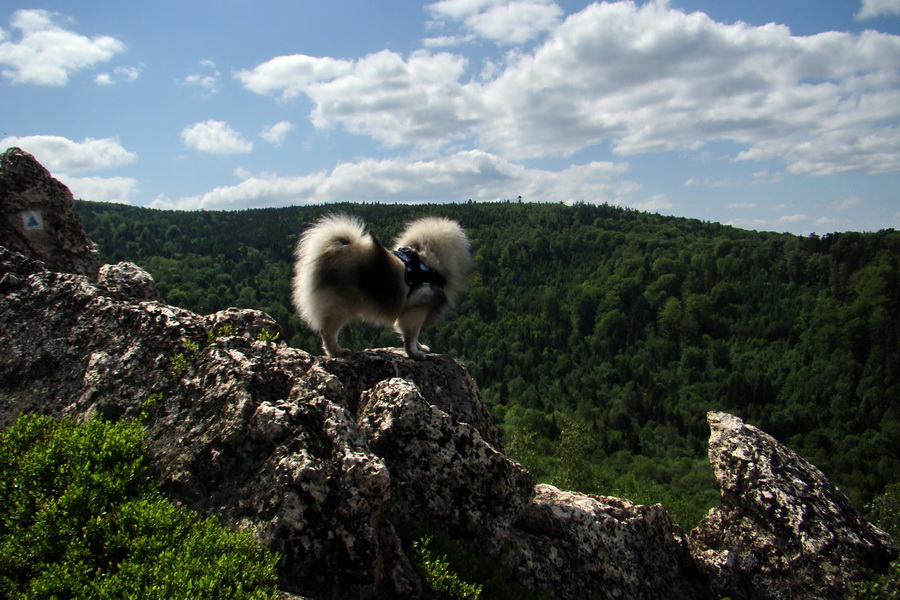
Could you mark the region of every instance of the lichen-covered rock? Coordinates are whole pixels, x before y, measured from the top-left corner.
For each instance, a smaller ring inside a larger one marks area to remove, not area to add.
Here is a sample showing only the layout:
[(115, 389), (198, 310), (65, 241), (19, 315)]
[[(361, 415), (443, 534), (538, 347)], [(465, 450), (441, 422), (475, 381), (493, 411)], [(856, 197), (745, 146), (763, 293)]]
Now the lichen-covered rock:
[(67, 187), (52, 177), (48, 171), (29, 154), (18, 148), (10, 148), (0, 156), (0, 245), (41, 261), (51, 270), (85, 275), (94, 279), (101, 261), (94, 245), (87, 237), (80, 218), (75, 210), (73, 196)]
[(882, 570), (898, 555), (889, 536), (860, 517), (844, 494), (815, 467), (767, 434), (731, 415), (712, 411), (707, 417), (712, 431), (709, 446), (710, 463), (721, 488), (723, 505), (712, 510), (690, 537), (694, 558), (710, 579), (713, 591), (734, 600), (755, 599), (792, 600), (837, 598), (850, 598), (853, 581), (859, 580), (861, 566)]
[(455, 419), (437, 405), (425, 399), (417, 385), (406, 379), (393, 378), (381, 382), (363, 395), (359, 413), (360, 431), (367, 436), (369, 448), (384, 461), (393, 474), (392, 502), (401, 519), (427, 521), (453, 532), (461, 538), (481, 541), (486, 548), (493, 546), (499, 531), (507, 527), (530, 500), (534, 484), (531, 475), (484, 440), (480, 432), (469, 423)]
[(522, 582), (535, 589), (546, 588), (563, 598), (632, 599), (708, 598), (704, 582), (694, 566), (685, 543), (678, 537), (665, 509), (661, 505), (641, 506), (618, 498), (588, 496), (560, 490), (550, 485), (537, 485), (535, 498), (523, 513), (505, 540), (507, 548), (506, 556)]
[[(84, 276), (49, 271), (39, 263), (0, 246), (0, 342), (6, 350), (0, 357), (0, 417), (5, 425), (23, 411), (82, 418), (98, 413), (107, 418), (138, 417), (146, 423), (151, 465), (160, 487), (175, 501), (221, 518), (224, 523), (250, 528), (261, 542), (282, 554), (279, 571), (284, 590), (317, 598), (419, 598), (422, 584), (403, 551), (395, 526), (417, 512), (414, 499), (443, 497), (449, 484), (457, 490), (432, 516), (455, 518), (440, 524), (475, 523), (483, 533), (507, 525), (530, 496), (530, 476), (484, 440), (498, 438), (468, 374), (451, 358), (435, 356), (417, 362), (391, 351), (367, 351), (345, 360), (319, 357), (266, 340), (280, 331), (272, 318), (258, 311), (230, 309), (206, 317), (144, 298), (154, 296), (151, 290), (112, 293), (108, 276), (96, 283)], [(473, 487), (469, 504), (451, 505), (468, 482)], [(411, 435), (417, 427), (439, 436), (416, 444)], [(441, 465), (435, 477), (418, 477), (426, 464)], [(417, 460), (410, 463), (396, 444), (408, 443)], [(372, 446), (396, 448), (381, 457)], [(478, 514), (479, 499), (493, 503)], [(483, 433), (470, 424), (481, 423)]]
[(135, 301), (158, 301), (162, 300), (151, 275), (137, 265), (127, 262), (121, 262), (114, 265), (104, 265), (100, 267), (98, 274), (98, 284), (110, 294), (119, 299), (129, 299)]
[(352, 402), (361, 397), (361, 392), (372, 388), (379, 382), (394, 378), (413, 380), (425, 398), (456, 420), (471, 425), (487, 443), (498, 449), (502, 448), (499, 434), (485, 406), (481, 400), (477, 385), (465, 369), (448, 356), (430, 355), (426, 361), (409, 361), (403, 352), (365, 351), (354, 354), (352, 361), (336, 360), (323, 360), (323, 368), (337, 376), (352, 393)]

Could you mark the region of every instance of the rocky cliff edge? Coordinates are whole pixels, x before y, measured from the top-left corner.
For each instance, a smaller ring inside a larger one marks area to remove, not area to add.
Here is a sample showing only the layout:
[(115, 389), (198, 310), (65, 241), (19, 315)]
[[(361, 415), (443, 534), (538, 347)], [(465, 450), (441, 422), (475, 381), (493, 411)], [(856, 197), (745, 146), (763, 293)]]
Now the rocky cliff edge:
[[(645, 599), (680, 598), (847, 598), (862, 565), (882, 570), (898, 554), (889, 537), (862, 519), (843, 495), (816, 468), (766, 434), (730, 415), (710, 412), (710, 462), (722, 488), (722, 501), (689, 536), (674, 528), (663, 506), (640, 506), (618, 498), (588, 496), (534, 483), (530, 474), (504, 454), (499, 436), (465, 367), (445, 355), (415, 362), (392, 350), (366, 350), (346, 359), (321, 358), (268, 340), (281, 329), (266, 313), (232, 309), (204, 316), (164, 304), (148, 273), (129, 263), (99, 266), (93, 246), (67, 216), (65, 233), (54, 231), (50, 214), (71, 205), (71, 195), (26, 153), (0, 156), (0, 205), (7, 228), (0, 232), (0, 427), (22, 413), (145, 419), (151, 464), (158, 483), (172, 500), (220, 518), (226, 525), (249, 528), (260, 542), (280, 553), (280, 588), (314, 598), (420, 598), (423, 585), (404, 552), (398, 531), (412, 522), (440, 529), (461, 543), (506, 562), (519, 584), (563, 598)], [(40, 212), (42, 243), (62, 234), (65, 261), (48, 261), (53, 248), (30, 249), (27, 213)], [(34, 180), (1, 171), (11, 164)]]

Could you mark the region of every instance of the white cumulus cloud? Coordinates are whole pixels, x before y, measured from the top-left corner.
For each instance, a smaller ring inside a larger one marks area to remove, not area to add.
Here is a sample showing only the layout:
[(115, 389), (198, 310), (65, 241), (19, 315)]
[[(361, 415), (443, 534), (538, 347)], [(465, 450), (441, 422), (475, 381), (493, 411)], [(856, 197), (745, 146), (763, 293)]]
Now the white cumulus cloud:
[(0, 148), (19, 147), (31, 154), (58, 179), (69, 188), (75, 198), (95, 201), (128, 203), (137, 191), (138, 183), (134, 178), (118, 176), (109, 177), (73, 175), (79, 173), (109, 169), (130, 164), (137, 160), (137, 155), (126, 150), (115, 139), (85, 139), (79, 143), (60, 136), (37, 135), (22, 137), (8, 137), (0, 140)]
[(483, 103), (497, 112), (495, 118), (485, 119), (478, 133), (484, 143), (525, 158), (568, 153), (609, 140), (617, 153), (626, 154), (698, 149), (710, 141), (729, 140), (748, 149), (734, 158), (760, 160), (778, 158), (786, 161), (793, 173), (823, 174), (851, 169), (881, 171), (900, 168), (900, 140), (888, 125), (900, 118), (900, 37), (868, 32), (857, 35), (831, 32), (807, 37), (793, 36), (785, 26), (721, 25), (702, 13), (685, 14), (659, 1), (640, 5), (626, 2), (595, 4), (568, 18), (534, 54), (527, 54), (484, 87)]
[(216, 154), (229, 154), (248, 153), (252, 151), (254, 145), (223, 121), (209, 120), (199, 122), (184, 128), (181, 132), (182, 140), (186, 146), (198, 151)]
[[(350, 60), (293, 55), (274, 58), (236, 75), (248, 90), (288, 100), (303, 94), (314, 103), (309, 119), (318, 128), (341, 126), (350, 133), (367, 136), (387, 146), (413, 146), (419, 151), (443, 153), (454, 144), (467, 144), (517, 160), (568, 155), (606, 143), (619, 155), (700, 150), (709, 143), (730, 142), (733, 160), (781, 161), (786, 173), (818, 176), (851, 171), (878, 173), (900, 171), (900, 37), (873, 31), (796, 36), (784, 25), (723, 24), (700, 12), (687, 14), (662, 0), (595, 3), (563, 20), (547, 21), (546, 39), (532, 50), (515, 49), (499, 62), (487, 61), (471, 70), (468, 59), (461, 54), (422, 50), (406, 56), (387, 50)], [(445, 0), (429, 7), (441, 19), (462, 21), (516, 4), (494, 0)]]
[(494, 42), (500, 45), (514, 45), (523, 44), (538, 37), (555, 27), (561, 19), (563, 11), (556, 3), (546, 0), (442, 0), (427, 7), (438, 22), (460, 22), (471, 35)]
[(270, 174), (247, 175), (239, 184), (219, 187), (201, 195), (176, 200), (171, 206), (182, 209), (221, 209), (335, 202), (396, 202), (419, 203), (461, 202), (471, 199), (478, 201), (495, 201), (522, 196), (530, 201), (611, 203), (633, 205), (642, 201), (638, 185), (623, 178), (628, 166), (623, 163), (594, 162), (556, 171), (528, 168), (483, 151), (471, 150), (429, 160), (417, 160), (405, 158), (369, 159), (340, 163), (331, 171), (293, 177)]
[(867, 19), (887, 15), (900, 15), (900, 0), (862, 0), (862, 4), (860, 9), (856, 16), (857, 19)]
[(371, 137), (388, 146), (410, 144), (434, 148), (465, 132), (473, 100), (466, 97), (466, 90), (459, 80), (468, 65), (465, 58), (448, 53), (415, 53), (407, 59), (395, 52), (384, 50), (353, 61), (338, 61), (300, 56), (277, 57), (236, 75), (250, 91), (263, 94), (280, 93), (281, 99), (290, 98), (302, 92), (316, 103), (309, 118), (317, 128), (327, 128), (340, 124), (349, 132)]
[(36, 135), (21, 137), (7, 137), (0, 141), (0, 147), (5, 148), (16, 146), (35, 156), (38, 161), (53, 173), (74, 173), (111, 168), (132, 163), (137, 159), (137, 155), (128, 151), (112, 138), (96, 139), (88, 138), (78, 143), (61, 136)]
[(110, 36), (86, 37), (57, 25), (62, 18), (59, 14), (40, 9), (15, 11), (10, 20), (10, 25), (21, 33), (18, 41), (5, 40), (0, 43), (0, 64), (6, 67), (0, 73), (15, 83), (29, 83), (43, 85), (65, 85), (72, 73), (109, 60), (126, 49), (124, 43)]
[(348, 72), (352, 67), (351, 61), (328, 58), (318, 58), (300, 54), (276, 57), (260, 64), (252, 70), (238, 72), (235, 76), (248, 90), (261, 95), (279, 92), (283, 101), (292, 98), (302, 93), (307, 93), (311, 86), (319, 82), (331, 80)]
[(69, 188), (75, 198), (99, 202), (112, 202), (129, 204), (132, 198), (137, 191), (137, 179), (126, 177), (82, 177), (60, 176), (60, 180)]

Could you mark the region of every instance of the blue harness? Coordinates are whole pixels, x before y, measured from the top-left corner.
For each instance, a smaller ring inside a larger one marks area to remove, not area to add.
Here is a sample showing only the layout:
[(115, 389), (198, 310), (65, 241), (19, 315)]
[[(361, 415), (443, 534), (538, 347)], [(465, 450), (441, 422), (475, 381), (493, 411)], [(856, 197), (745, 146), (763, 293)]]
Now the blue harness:
[(443, 288), (446, 283), (445, 278), (422, 262), (417, 252), (409, 247), (403, 247), (391, 252), (396, 256), (404, 263), (405, 269), (405, 281), (411, 291), (425, 285)]

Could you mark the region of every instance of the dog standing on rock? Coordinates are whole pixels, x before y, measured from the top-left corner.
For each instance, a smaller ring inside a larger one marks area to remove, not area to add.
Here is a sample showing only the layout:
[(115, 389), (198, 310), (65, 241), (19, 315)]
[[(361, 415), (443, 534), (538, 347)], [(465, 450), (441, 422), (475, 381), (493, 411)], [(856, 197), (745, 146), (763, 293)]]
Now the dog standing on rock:
[(430, 349), (417, 341), (422, 327), (442, 317), (465, 286), (472, 264), (469, 241), (462, 227), (456, 222), (446, 218), (428, 217), (411, 222), (395, 240), (396, 250), (392, 251), (382, 246), (357, 218), (341, 215), (329, 215), (321, 219), (303, 233), (296, 247), (292, 298), (295, 308), (306, 323), (321, 336), (325, 352), (331, 357), (346, 356), (351, 351), (341, 347), (337, 339), (340, 329), (355, 317), (361, 317), (376, 324), (393, 327), (401, 336), (406, 353), (411, 358), (422, 359)]

